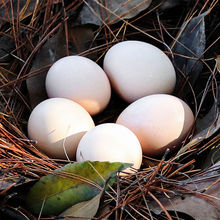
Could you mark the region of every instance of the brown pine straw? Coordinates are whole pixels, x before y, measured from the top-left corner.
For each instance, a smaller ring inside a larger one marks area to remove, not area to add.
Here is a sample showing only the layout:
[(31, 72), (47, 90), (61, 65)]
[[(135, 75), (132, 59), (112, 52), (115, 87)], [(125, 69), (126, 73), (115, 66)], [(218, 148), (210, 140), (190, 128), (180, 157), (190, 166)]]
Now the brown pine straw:
[[(71, 42), (69, 37), (70, 15), (76, 13), (83, 4), (89, 6), (88, 0), (75, 0), (66, 5), (64, 0), (50, 1), (43, 0), (34, 2), (33, 11), (28, 11), (29, 6), (33, 1), (27, 0), (23, 8), (18, 5), (13, 8), (14, 0), (0, 1), (0, 10), (5, 10), (5, 16), (0, 17), (0, 36), (4, 36), (14, 41), (15, 47), (12, 51), (8, 51), (0, 60), (0, 162), (1, 173), (0, 182), (12, 180), (0, 193), (2, 197), (16, 186), (19, 178), (26, 180), (38, 179), (44, 175), (51, 174), (73, 179), (77, 178), (94, 186), (99, 187), (90, 180), (76, 175), (63, 172), (61, 174), (53, 171), (65, 165), (67, 161), (51, 159), (36, 149), (34, 140), (29, 140), (26, 133), (27, 119), (31, 109), (28, 98), (28, 94), (23, 89), (25, 80), (48, 70), (51, 64), (42, 67), (30, 72), (34, 59), (45, 43), (60, 30), (64, 30), (66, 55), (72, 54), (68, 46)], [(149, 206), (152, 201), (156, 202), (169, 220), (173, 218), (161, 202), (160, 198), (165, 197), (170, 199), (176, 196), (193, 195), (204, 200), (217, 207), (218, 197), (206, 194), (207, 190), (219, 184), (219, 177), (213, 174), (209, 177), (202, 177), (207, 173), (212, 174), (212, 168), (205, 171), (192, 167), (196, 164), (197, 156), (219, 145), (220, 135), (216, 134), (209, 139), (191, 146), (187, 151), (183, 153), (181, 159), (164, 155), (162, 159), (156, 161), (152, 159), (152, 167), (144, 162), (142, 169), (134, 174), (117, 177), (117, 189), (112, 188), (103, 195), (104, 203), (111, 204), (111, 209), (96, 219), (101, 219), (113, 212), (118, 219), (123, 219), (125, 215), (129, 219), (155, 219)], [(219, 0), (197, 0), (187, 12), (184, 7), (185, 16), (181, 15), (175, 27), (167, 24), (162, 20), (161, 15), (157, 11), (164, 1), (159, 1), (143, 13), (128, 21), (121, 16), (117, 16), (111, 21), (102, 21), (103, 25), (96, 28), (93, 42), (102, 42), (89, 48), (78, 55), (86, 56), (97, 53), (97, 62), (102, 59), (106, 51), (117, 42), (128, 39), (135, 36), (145, 38), (165, 47), (166, 53), (172, 56), (179, 56), (189, 59), (200, 60), (208, 71), (207, 82), (200, 99), (196, 94), (188, 79), (180, 69), (179, 73), (183, 83), (177, 94), (182, 95), (184, 86), (189, 85), (196, 118), (200, 116), (206, 97), (211, 93), (215, 98), (218, 91), (219, 81), (219, 75), (216, 69), (207, 61), (215, 58), (192, 57), (174, 53), (165, 41), (167, 37), (174, 42), (178, 42), (177, 32), (184, 20), (188, 22), (194, 17), (208, 10), (209, 17), (218, 5)], [(198, 181), (214, 180), (202, 192), (189, 189), (186, 185), (181, 185), (184, 180), (194, 177), (201, 177)], [(102, 18), (111, 13), (106, 6), (110, 3), (106, 0), (102, 1), (94, 0), (99, 6)], [(219, 43), (220, 37), (217, 36), (206, 48), (204, 55), (208, 54), (215, 45)], [(192, 129), (183, 143), (182, 148), (192, 138), (194, 130)], [(105, 121), (116, 116), (117, 112), (112, 111), (110, 116), (106, 116), (100, 121)], [(143, 2), (123, 14), (129, 14), (129, 12), (148, 0), (143, 0)], [(116, 21), (120, 21), (118, 25), (111, 25)], [(57, 6), (58, 2), (62, 6), (60, 10)], [(55, 11), (50, 10), (55, 6)], [(91, 8), (95, 15), (98, 14)], [(4, 58), (7, 61), (1, 62)], [(123, 4), (128, 4), (129, 0)]]
[[(39, 152), (34, 146), (30, 144), (31, 140), (29, 140), (23, 135), (21, 131), (10, 123), (2, 114), (0, 117), (2, 122), (0, 128), (0, 145), (1, 149), (0, 160), (0, 167), (6, 170), (4, 172), (11, 172), (17, 175), (20, 171), (23, 175), (33, 175), (35, 179), (39, 175), (44, 175), (44, 171), (50, 171), (55, 169), (59, 167), (56, 163), (45, 155)], [(10, 132), (4, 127), (9, 127), (13, 132), (17, 132), (16, 136)], [(3, 126), (4, 121), (6, 126)]]

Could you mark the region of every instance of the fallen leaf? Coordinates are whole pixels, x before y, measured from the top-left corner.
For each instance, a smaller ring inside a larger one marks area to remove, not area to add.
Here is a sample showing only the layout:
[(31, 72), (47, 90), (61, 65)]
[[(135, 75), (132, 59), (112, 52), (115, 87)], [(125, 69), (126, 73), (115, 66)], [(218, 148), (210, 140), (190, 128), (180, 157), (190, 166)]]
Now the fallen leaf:
[(220, 71), (220, 55), (217, 55), (216, 60), (215, 58), (216, 64), (216, 66), (219, 73)]
[(27, 196), (27, 204), (31, 211), (39, 214), (42, 207), (42, 214), (47, 215), (55, 215), (59, 214), (70, 207), (80, 202), (86, 201), (91, 199), (103, 190), (106, 180), (111, 179), (107, 182), (111, 185), (115, 182), (115, 178), (110, 178), (115, 176), (117, 172), (127, 168), (131, 166), (131, 164), (115, 162), (116, 163), (104, 162), (93, 162), (85, 161), (87, 162), (69, 164), (60, 169), (55, 170), (53, 173), (41, 178), (30, 190)]
[(162, 10), (168, 10), (173, 8), (182, 4), (185, 6), (190, 0), (165, 0), (159, 8)]
[[(93, 46), (95, 46), (93, 42), (94, 34), (94, 32), (91, 26), (87, 25), (81, 25), (83, 26), (78, 26), (70, 27), (68, 31), (69, 35), (69, 46), (70, 54), (79, 54), (89, 49)], [(96, 54), (94, 52), (93, 54), (89, 54), (87, 57), (91, 59), (95, 59), (96, 58)]]
[(88, 220), (94, 217), (99, 207), (100, 200), (102, 193), (99, 193), (99, 194), (90, 200), (89, 201), (81, 202), (71, 207), (60, 214), (60, 217), (65, 220), (79, 220), (83, 218), (84, 220)]
[(5, 178), (5, 177), (0, 175), (0, 192), (3, 191), (8, 191), (6, 190), (13, 188), (11, 187), (16, 187), (20, 185), (24, 184), (30, 181), (30, 179), (29, 178), (25, 178), (21, 176), (15, 176), (17, 175), (12, 176), (9, 178)]
[[(204, 18), (207, 14), (207, 12), (204, 13), (194, 18), (193, 18), (189, 21), (184, 22), (180, 29), (180, 30), (177, 36), (177, 39), (173, 42), (171, 47), (174, 54), (179, 54), (183, 56), (174, 55), (174, 62), (178, 69), (182, 71), (185, 75), (185, 76), (189, 78), (191, 85), (195, 85), (194, 84), (198, 78), (200, 73), (201, 73), (203, 65), (202, 62), (197, 58), (200, 58), (203, 54), (205, 47), (206, 42), (205, 31), (205, 25)], [(183, 82), (179, 80), (177, 86), (178, 89), (183, 83)]]
[[(1, 205), (0, 208), (0, 219), (3, 220), (13, 220), (11, 219), (16, 220), (30, 220), (27, 215), (22, 212), (23, 210), (19, 208), (13, 208), (12, 206), (6, 205), (8, 206)], [(32, 218), (32, 220), (36, 220), (34, 219)]]
[[(107, 204), (101, 204), (96, 215), (98, 219), (107, 220), (108, 220), (110, 216), (111, 216), (113, 212), (110, 211), (115, 207), (111, 207), (110, 204), (106, 205)], [(101, 217), (104, 216), (106, 217)]]
[(195, 134), (192, 140), (186, 145), (182, 148), (181, 148), (177, 154), (177, 156), (178, 156), (185, 152), (193, 146), (210, 137), (219, 130), (220, 126), (220, 87), (219, 85), (216, 99), (211, 109), (204, 118), (200, 119), (202, 120), (197, 120)]
[[(30, 72), (34, 71), (53, 63), (60, 58), (64, 56), (65, 56), (65, 44), (65, 40), (62, 29), (58, 33), (48, 40), (40, 50), (33, 62)], [(47, 70), (43, 71), (39, 74), (31, 77), (26, 80), (27, 89), (28, 89), (29, 98), (31, 105), (32, 109), (33, 108), (42, 101), (46, 99), (47, 99), (47, 95), (45, 85), (45, 80), (47, 72)]]
[[(19, 4), (19, 12), (20, 20), (24, 19), (25, 18), (31, 14), (33, 12), (35, 5), (39, 1), (29, 0), (22, 0), (18, 1), (16, 0), (12, 0), (13, 9), (12, 7), (11, 9), (11, 1), (6, 1), (1, 5), (0, 16), (5, 18), (12, 19), (11, 15), (13, 10), (13, 15), (15, 19), (17, 16), (18, 2)], [(3, 19), (0, 20), (4, 21)], [(7, 15), (9, 16), (6, 16)]]
[[(180, 198), (171, 201), (170, 205), (165, 206), (167, 210), (174, 210), (180, 212), (185, 213), (191, 216), (196, 220), (208, 220), (206, 219), (213, 220), (219, 220), (220, 212), (217, 208), (207, 202), (203, 199), (199, 198), (195, 196), (186, 196), (184, 199)], [(219, 184), (217, 189), (216, 189), (220, 197), (220, 184)]]
[(212, 147), (210, 151), (206, 157), (204, 162), (202, 164), (201, 168), (203, 169), (207, 168), (216, 163), (219, 161), (220, 161), (220, 143), (218, 143), (218, 144), (213, 147)]
[[(165, 197), (160, 199), (160, 201), (167, 210), (180, 212), (185, 213), (191, 216), (196, 220), (219, 220), (220, 212), (220, 186), (219, 177), (220, 171), (219, 173), (220, 162), (214, 165), (211, 169), (209, 169), (205, 175), (198, 176), (190, 179), (178, 182), (180, 185), (185, 187), (190, 190), (198, 192), (202, 196), (200, 197), (194, 195), (188, 194), (182, 196), (184, 197), (176, 196), (169, 198)], [(157, 214), (161, 214), (162, 210), (154, 201), (149, 205), (151, 210)], [(200, 193), (206, 189), (205, 194), (210, 195), (217, 198), (217, 199), (212, 198), (211, 201), (216, 204), (214, 205), (204, 199), (202, 197), (204, 193)], [(216, 184), (211, 187), (210, 186), (216, 181)]]
[(1, 37), (0, 38), (0, 62), (8, 62), (12, 56), (7, 54), (10, 54), (15, 47), (13, 39), (8, 37), (9, 36), (3, 36)]
[[(30, 72), (40, 69), (48, 65), (52, 64), (59, 59), (66, 55), (66, 49), (65, 34), (63, 30), (61, 30), (48, 40), (42, 47), (33, 62)], [(90, 48), (90, 45), (94, 36), (93, 33), (92, 28), (88, 26), (79, 26), (75, 27), (70, 27), (68, 31), (69, 35), (69, 47), (70, 55), (75, 55), (84, 51)], [(42, 101), (47, 99), (47, 95), (45, 85), (45, 81), (47, 69), (39, 74), (31, 77), (26, 80), (27, 88), (32, 109), (33, 108)], [(94, 53), (93, 56), (87, 56), (90, 58), (94, 58)]]
[(125, 19), (129, 19), (135, 16), (142, 11), (149, 7), (152, 1), (153, 0), (138, 0), (134, 1), (126, 0), (128, 1), (122, 0), (103, 1), (93, 0), (86, 0), (82, 10), (81, 11), (79, 15), (79, 19), (81, 24), (89, 24), (102, 25), (103, 23), (112, 24), (117, 22), (120, 21), (120, 18)]

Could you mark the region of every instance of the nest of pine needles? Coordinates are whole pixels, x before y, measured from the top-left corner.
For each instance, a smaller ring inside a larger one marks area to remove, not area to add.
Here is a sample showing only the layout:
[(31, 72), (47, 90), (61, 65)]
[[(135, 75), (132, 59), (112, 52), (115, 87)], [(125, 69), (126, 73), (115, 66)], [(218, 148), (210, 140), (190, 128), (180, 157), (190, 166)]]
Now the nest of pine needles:
[[(104, 22), (101, 26), (89, 25), (82, 25), (77, 22), (77, 18), (82, 7), (89, 2), (82, 0), (70, 1), (66, 0), (50, 1), (19, 1), (7, 0), (0, 3), (0, 95), (0, 186), (1, 206), (6, 207), (21, 207), (15, 211), (17, 216), (24, 215), (29, 219), (37, 219), (20, 204), (16, 195), (27, 187), (32, 182), (60, 167), (67, 163), (67, 161), (59, 161), (50, 158), (36, 149), (33, 140), (29, 140), (27, 134), (27, 123), (28, 117), (33, 107), (31, 90), (27, 85), (27, 80), (45, 73), (53, 63), (42, 60), (36, 61), (39, 53), (49, 50), (50, 46), (54, 48), (54, 42), (62, 48), (56, 47), (56, 55), (62, 56), (76, 54), (90, 57), (101, 65), (104, 54), (114, 43), (125, 40), (139, 40), (152, 43), (162, 49), (169, 55), (183, 57), (187, 60), (192, 58), (182, 54), (176, 54), (173, 48), (167, 46), (179, 40), (181, 25), (192, 20), (192, 18), (206, 12), (206, 47), (201, 56), (194, 58), (202, 63), (202, 69), (193, 87), (187, 75), (175, 65), (179, 82), (174, 94), (187, 102), (193, 110), (196, 117), (195, 125), (184, 141), (179, 151), (172, 154), (166, 152), (162, 158), (150, 158), (144, 155), (142, 169), (134, 174), (118, 177), (116, 185), (109, 194), (104, 196), (104, 203), (109, 204), (111, 208), (106, 210), (99, 215), (98, 219), (102, 219), (107, 216), (113, 216), (117, 219), (176, 219), (166, 209), (160, 200), (164, 195), (170, 198), (176, 195), (182, 196), (190, 194), (202, 198), (216, 207), (218, 199), (205, 193), (187, 188), (182, 182), (192, 178), (202, 176), (206, 173), (213, 174), (213, 169), (209, 169), (220, 157), (215, 161), (214, 157), (218, 153), (220, 137), (218, 130), (219, 123), (219, 107), (220, 103), (219, 94), (219, 75), (215, 56), (220, 53), (219, 43), (220, 20), (219, 16), (220, 7), (217, 0), (211, 0), (183, 1), (170, 8), (165, 8), (164, 1), (155, 1), (148, 9), (144, 10), (136, 16), (128, 20), (118, 17), (118, 21), (112, 24)], [(117, 95), (113, 94), (110, 104), (106, 110), (94, 118), (96, 124), (107, 122), (114, 122), (118, 115), (128, 104), (122, 101)], [(194, 138), (197, 131), (197, 122), (205, 118), (213, 109), (214, 119), (204, 120), (206, 132), (201, 132)], [(162, 211), (160, 217), (152, 212), (153, 208), (148, 205), (150, 201), (158, 205)], [(211, 175), (209, 188), (215, 186), (219, 181)], [(86, 31), (79, 34), (78, 30), (85, 27)], [(82, 36), (89, 40), (80, 42)], [(106, 8), (103, 0), (103, 10)], [(15, 196), (17, 202), (12, 202)]]

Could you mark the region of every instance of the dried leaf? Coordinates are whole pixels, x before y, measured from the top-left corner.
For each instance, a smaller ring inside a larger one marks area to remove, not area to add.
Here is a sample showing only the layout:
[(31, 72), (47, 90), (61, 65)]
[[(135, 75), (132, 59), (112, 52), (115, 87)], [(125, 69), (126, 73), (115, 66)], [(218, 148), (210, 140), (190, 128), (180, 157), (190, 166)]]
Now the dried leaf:
[(0, 62), (8, 62), (11, 57), (12, 56), (8, 56), (6, 55), (10, 54), (15, 47), (14, 42), (12, 39), (7, 36), (3, 36), (1, 37), (0, 38)]
[(219, 73), (220, 71), (220, 55), (217, 55), (216, 60), (215, 58), (216, 64), (216, 66)]
[(25, 178), (21, 176), (13, 176), (9, 178), (3, 178), (5, 177), (0, 175), (0, 191), (3, 191), (11, 188), (14, 187), (18, 186), (25, 183), (29, 182), (30, 180), (29, 178)]
[[(60, 30), (57, 34), (50, 38), (40, 50), (38, 54), (34, 60), (30, 72), (36, 70), (53, 63), (62, 57), (66, 56), (66, 51), (65, 44), (66, 46), (65, 38), (65, 34), (63, 30)], [(80, 53), (90, 48), (90, 44), (94, 36), (93, 33), (92, 28), (88, 26), (80, 26), (76, 27), (73, 27), (68, 30), (69, 36), (69, 46), (70, 54), (72, 55)], [(42, 101), (46, 99), (47, 95), (45, 87), (45, 80), (47, 71), (42, 71), (41, 73), (26, 80), (27, 87), (29, 95), (31, 106), (33, 108)], [(92, 58), (94, 57), (89, 57)]]
[[(171, 204), (166, 206), (166, 209), (169, 210), (179, 211), (180, 212), (185, 213), (191, 216), (195, 219), (202, 220), (208, 220), (206, 219), (213, 220), (219, 220), (220, 212), (218, 209), (204, 200), (200, 198), (193, 196), (186, 196), (184, 200), (181, 198), (179, 198), (174, 200), (173, 199)], [(220, 195), (220, 185), (220, 183), (216, 189), (219, 197)]]
[(108, 183), (113, 184), (115, 180), (114, 176), (115, 176), (117, 172), (127, 168), (131, 166), (131, 164), (115, 162), (116, 163), (104, 162), (93, 162), (85, 161), (87, 162), (69, 164), (60, 169), (55, 170), (54, 173), (41, 178), (36, 184), (32, 187), (27, 196), (27, 204), (32, 211), (38, 214), (43, 207), (42, 214), (49, 215), (55, 215), (59, 214), (70, 207), (80, 202), (86, 201), (91, 199), (103, 190), (106, 180), (110, 179)]
[[(13, 10), (13, 15), (15, 19), (17, 17), (17, 13), (18, 5), (17, 5), (19, 2), (19, 12), (20, 20), (24, 19), (25, 18), (30, 15), (33, 11), (36, 3), (38, 2), (34, 0), (22, 0), (18, 1), (16, 0), (12, 0), (12, 1), (13, 8), (11, 8), (10, 0), (3, 3), (0, 7), (1, 7), (0, 14), (1, 17), (5, 17), (11, 19), (12, 19), (11, 15)], [(10, 17), (6, 17), (7, 14)]]
[[(107, 204), (101, 204), (98, 211), (96, 215), (98, 218), (99, 219), (105, 220), (109, 220), (111, 215), (112, 215), (113, 212), (110, 211), (114, 208), (109, 205), (111, 204), (105, 205)], [(104, 216), (106, 217), (101, 217)], [(107, 214), (108, 213), (110, 214)]]
[[(198, 60), (203, 54), (205, 47), (206, 42), (205, 31), (205, 25), (204, 18), (207, 14), (207, 12), (204, 13), (194, 18), (193, 18), (189, 21), (184, 22), (180, 29), (180, 31), (178, 35), (177, 40), (174, 41), (172, 46), (174, 55), (175, 54), (179, 54), (184, 56), (177, 56), (179, 55), (174, 56), (174, 61), (179, 70), (180, 70), (184, 73), (186, 77), (189, 77), (189, 80), (192, 85), (195, 83), (198, 77), (201, 72), (203, 66), (202, 62)], [(182, 82), (178, 82), (177, 89), (180, 85), (181, 87)]]
[(202, 119), (201, 120), (197, 120), (196, 127), (196, 131), (194, 136), (192, 140), (186, 145), (182, 148), (181, 148), (177, 154), (178, 157), (180, 155), (189, 149), (193, 146), (210, 137), (219, 130), (220, 126), (220, 86), (219, 86), (216, 99), (211, 109), (207, 115)]
[(82, 11), (80, 13), (79, 17), (81, 24), (89, 24), (102, 25), (104, 20), (104, 23), (111, 24), (120, 21), (119, 17), (123, 19), (129, 19), (133, 17), (150, 6), (152, 0), (138, 0), (134, 1), (126, 0), (119, 0), (105, 1), (91, 0), (87, 0), (83, 7)]
[(13, 185), (17, 183), (11, 180), (4, 180), (4, 178), (0, 177), (3, 179), (0, 179), (0, 191), (2, 191), (8, 188), (12, 188), (10, 187), (15, 186)]
[(165, 0), (160, 7), (161, 10), (168, 10), (173, 8), (182, 4), (185, 6), (190, 0)]
[(83, 218), (84, 220), (88, 220), (95, 216), (96, 213), (99, 207), (100, 200), (102, 193), (99, 193), (99, 194), (90, 200), (89, 201), (81, 202), (73, 206), (66, 210), (62, 213), (59, 215), (65, 220), (79, 220)]
[[(70, 48), (69, 46), (70, 54), (78, 54), (83, 52), (89, 49), (93, 46), (95, 46), (96, 45), (92, 45), (94, 36), (94, 34), (93, 30), (91, 26), (85, 25), (87, 26), (80, 26), (70, 27), (68, 31), (69, 33), (69, 40)], [(95, 59), (96, 57), (97, 56), (93, 54), (86, 57), (89, 57), (91, 59)]]
[(29, 220), (28, 216), (23, 213), (22, 214), (22, 209), (18, 208), (14, 208), (10, 206), (2, 205), (0, 207), (0, 219), (3, 220), (13, 220), (11, 219), (16, 220)]
[(212, 148), (206, 157), (204, 162), (202, 164), (201, 168), (203, 169), (207, 168), (211, 166), (219, 161), (220, 161), (220, 143), (215, 146), (213, 147)]
[[(32, 67), (30, 71), (31, 72), (53, 63), (58, 59), (64, 56), (65, 56), (65, 47), (62, 45), (65, 45), (65, 39), (62, 31), (59, 31), (58, 33), (48, 40), (45, 44), (41, 49), (35, 59), (34, 59)], [(47, 72), (48, 71), (44, 71), (39, 74), (35, 76), (31, 77), (26, 80), (27, 87), (29, 95), (31, 106), (33, 108), (39, 103), (47, 98), (47, 95), (45, 87), (45, 80)]]
[[(203, 193), (199, 193), (205, 189), (207, 189), (205, 193), (212, 196), (218, 198), (216, 199), (212, 198), (213, 204), (202, 198), (189, 194), (182, 197), (177, 196), (170, 198), (165, 197), (160, 200), (166, 209), (171, 211), (173, 210), (179, 212), (185, 213), (191, 216), (195, 219), (202, 220), (219, 220), (220, 212), (220, 186), (219, 177), (220, 171), (219, 173), (219, 168), (220, 162), (212, 167), (207, 173), (207, 174), (183, 181), (179, 182), (182, 186), (188, 185), (185, 187), (190, 190), (197, 191), (202, 197)], [(150, 204), (151, 211), (152, 209), (156, 214), (160, 214), (163, 210), (154, 202)], [(216, 184), (210, 187), (217, 180)]]

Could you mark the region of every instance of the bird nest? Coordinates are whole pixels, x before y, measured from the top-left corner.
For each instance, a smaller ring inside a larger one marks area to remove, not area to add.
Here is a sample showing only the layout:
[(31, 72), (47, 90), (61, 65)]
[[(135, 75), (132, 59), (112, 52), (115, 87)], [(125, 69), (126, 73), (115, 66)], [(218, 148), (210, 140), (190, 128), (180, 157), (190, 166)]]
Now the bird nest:
[[(88, 57), (102, 66), (103, 56), (109, 48), (117, 42), (127, 40), (139, 40), (151, 43), (162, 49), (171, 59), (176, 69), (177, 75), (177, 84), (174, 94), (187, 102), (192, 109), (196, 118), (194, 126), (188, 134), (178, 151), (171, 153), (167, 151), (161, 158), (151, 158), (144, 155), (141, 169), (133, 174), (118, 176), (115, 184), (102, 194), (102, 202), (94, 219), (193, 219), (193, 213), (186, 209), (183, 215), (184, 208), (176, 204), (184, 203), (186, 208), (187, 201), (195, 198), (204, 202), (207, 207), (211, 206), (216, 207), (212, 211), (219, 214), (219, 169), (219, 147), (220, 135), (218, 131), (220, 123), (219, 118), (220, 95), (219, 76), (219, 24), (220, 20), (218, 15), (220, 8), (217, 0), (181, 1), (155, 1), (144, 6), (138, 1), (129, 8), (130, 0), (123, 4), (129, 6), (119, 14), (111, 11), (112, 4), (108, 5), (106, 1), (89, 1), (84, 0), (72, 1), (65, 0), (51, 1), (18, 1), (8, 0), (0, 2), (0, 91), (1, 95), (0, 106), (0, 194), (2, 198), (0, 212), (1, 219), (38, 219), (23, 204), (25, 194), (35, 181), (48, 174), (53, 173), (55, 169), (63, 167), (68, 161), (49, 158), (35, 147), (34, 140), (30, 140), (27, 135), (27, 121), (31, 111), (35, 105), (46, 98), (44, 85), (45, 75), (52, 63), (61, 57), (68, 55), (76, 54)], [(100, 114), (94, 117), (95, 123), (114, 122), (118, 115), (128, 104), (122, 101), (117, 95), (113, 94), (109, 106)], [(133, 9), (139, 11), (132, 14)], [(107, 14), (111, 19), (106, 19)], [(84, 13), (89, 9), (90, 13)], [(55, 219), (54, 216), (47, 219)]]

